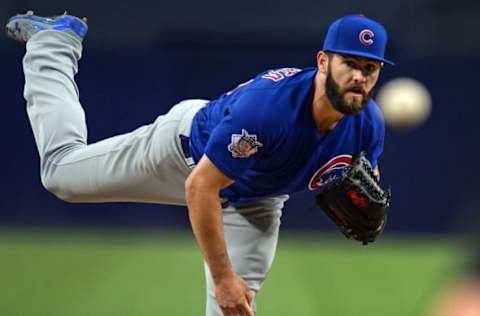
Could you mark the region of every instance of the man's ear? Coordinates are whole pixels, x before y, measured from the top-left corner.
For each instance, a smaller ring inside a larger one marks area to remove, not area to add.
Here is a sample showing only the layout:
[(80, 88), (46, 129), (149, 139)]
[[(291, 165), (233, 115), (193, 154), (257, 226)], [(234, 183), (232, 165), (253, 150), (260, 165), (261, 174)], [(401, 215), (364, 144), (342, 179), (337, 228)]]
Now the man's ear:
[(326, 74), (328, 70), (328, 63), (332, 61), (329, 60), (329, 54), (323, 51), (319, 51), (317, 54), (317, 66), (320, 72), (324, 74)]

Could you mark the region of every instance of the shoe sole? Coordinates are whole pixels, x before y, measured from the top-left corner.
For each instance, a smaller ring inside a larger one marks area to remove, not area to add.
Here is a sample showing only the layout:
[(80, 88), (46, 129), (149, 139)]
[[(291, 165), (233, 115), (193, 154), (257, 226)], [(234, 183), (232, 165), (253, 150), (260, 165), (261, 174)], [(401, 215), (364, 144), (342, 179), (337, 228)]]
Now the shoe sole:
[[(66, 31), (81, 41), (83, 40), (88, 30), (88, 26), (86, 23), (86, 18), (82, 19), (68, 15), (63, 15), (51, 18), (36, 16), (32, 14), (23, 14), (14, 16), (8, 21), (6, 29), (7, 29), (7, 34), (12, 38), (19, 41), (26, 42), (32, 36), (40, 31), (47, 30)], [(23, 36), (19, 36), (22, 31), (21, 27), (19, 27), (19, 23), (23, 23), (28, 23), (23, 27), (30, 27), (31, 29), (24, 32)], [(16, 23), (14, 27), (12, 27), (12, 23)]]

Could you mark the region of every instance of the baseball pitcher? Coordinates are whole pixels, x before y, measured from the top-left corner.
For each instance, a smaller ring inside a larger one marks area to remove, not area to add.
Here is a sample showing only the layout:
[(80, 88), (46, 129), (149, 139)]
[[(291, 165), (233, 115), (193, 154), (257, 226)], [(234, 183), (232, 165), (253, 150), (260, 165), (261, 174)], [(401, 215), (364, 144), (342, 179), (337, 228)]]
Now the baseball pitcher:
[(384, 145), (384, 124), (380, 111), (371, 96), (384, 64), (392, 64), (384, 56), (388, 36), (383, 26), (366, 16), (354, 15), (342, 17), (330, 26), (321, 51), (317, 54), (315, 67), (306, 69), (286, 68), (267, 70), (213, 100), (187, 100), (173, 106), (167, 114), (160, 116), (153, 122), (129, 133), (88, 144), (85, 115), (79, 100), (79, 92), (74, 79), (82, 53), (82, 43), (87, 33), (87, 21), (67, 14), (48, 18), (36, 16), (32, 11), (11, 17), (5, 29), (11, 38), (27, 44), (23, 65), (27, 110), (40, 156), (42, 183), (48, 191), (69, 202), (96, 202), (123, 201), (187, 205), (194, 234), (205, 259), (207, 290), (206, 315), (255, 315), (255, 295), (260, 289), (274, 259), (282, 209), (290, 194), (306, 190), (318, 191), (317, 203), (347, 237), (365, 244), (374, 241), (384, 228), (391, 192), (383, 189), (378, 180), (378, 160)]

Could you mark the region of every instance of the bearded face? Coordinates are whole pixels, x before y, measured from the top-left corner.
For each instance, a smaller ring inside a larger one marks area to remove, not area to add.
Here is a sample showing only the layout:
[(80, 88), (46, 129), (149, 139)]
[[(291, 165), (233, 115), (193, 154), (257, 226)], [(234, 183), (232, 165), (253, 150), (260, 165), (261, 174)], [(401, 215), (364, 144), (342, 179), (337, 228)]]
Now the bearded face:
[(333, 77), (332, 72), (332, 62), (329, 62), (328, 67), (325, 84), (325, 89), (327, 97), (332, 105), (338, 112), (349, 115), (354, 115), (360, 113), (366, 106), (373, 93), (373, 88), (367, 92), (360, 83), (351, 82), (342, 87), (340, 85)]

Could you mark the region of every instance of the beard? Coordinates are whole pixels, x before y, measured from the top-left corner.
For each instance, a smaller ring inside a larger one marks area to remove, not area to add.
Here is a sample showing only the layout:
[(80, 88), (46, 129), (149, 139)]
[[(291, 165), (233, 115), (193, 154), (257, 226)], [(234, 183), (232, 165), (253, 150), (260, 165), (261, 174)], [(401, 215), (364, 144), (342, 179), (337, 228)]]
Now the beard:
[[(357, 85), (353, 85), (346, 88), (341, 91), (339, 86), (333, 78), (331, 73), (330, 64), (329, 67), (326, 78), (325, 87), (326, 95), (332, 105), (334, 109), (343, 114), (351, 115), (355, 115), (361, 112), (366, 106), (369, 100), (373, 93), (373, 89), (368, 93), (361, 87)], [(361, 98), (354, 97), (349, 101), (346, 100), (345, 95), (349, 92), (361, 93)]]

